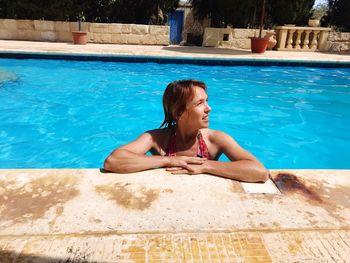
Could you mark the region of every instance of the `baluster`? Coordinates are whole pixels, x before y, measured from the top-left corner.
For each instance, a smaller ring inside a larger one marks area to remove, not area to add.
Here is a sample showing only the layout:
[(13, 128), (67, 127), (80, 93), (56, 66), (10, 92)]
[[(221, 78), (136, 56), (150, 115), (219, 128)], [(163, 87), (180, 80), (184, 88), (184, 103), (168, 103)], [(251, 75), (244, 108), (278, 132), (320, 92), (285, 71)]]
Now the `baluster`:
[(311, 30), (305, 30), (305, 37), (303, 43), (302, 49), (309, 49), (308, 43), (309, 45), (309, 37)]
[(292, 49), (293, 48), (292, 44), (293, 42), (293, 38), (294, 32), (297, 30), (293, 29), (289, 29), (291, 30), (288, 30), (289, 35), (288, 33), (287, 47), (285, 48), (289, 49)]
[(293, 48), (298, 49), (302, 48), (301, 47), (300, 45), (301, 41), (301, 36), (304, 31), (305, 30), (297, 30), (297, 37), (295, 43), (295, 47)]
[(286, 46), (286, 42), (288, 31), (287, 29), (278, 29), (277, 34), (278, 38), (277, 45), (277, 50), (284, 50)]
[(318, 43), (318, 42), (317, 38), (320, 31), (316, 30), (318, 31), (313, 31), (313, 37), (311, 41), (311, 45), (310, 49), (314, 50), (317, 49)]
[(318, 43), (318, 49), (321, 50), (326, 50), (327, 45), (327, 41), (329, 34), (330, 29), (329, 31), (321, 31), (319, 36)]

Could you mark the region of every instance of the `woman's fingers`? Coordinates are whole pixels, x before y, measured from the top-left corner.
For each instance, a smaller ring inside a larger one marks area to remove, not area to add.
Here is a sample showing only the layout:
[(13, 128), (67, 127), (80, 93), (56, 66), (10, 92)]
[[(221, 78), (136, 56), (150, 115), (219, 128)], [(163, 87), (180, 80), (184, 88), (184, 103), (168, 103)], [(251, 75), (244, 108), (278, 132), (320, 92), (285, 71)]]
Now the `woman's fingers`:
[(185, 161), (187, 162), (185, 163), (192, 164), (203, 164), (206, 160), (206, 158), (194, 157), (187, 157)]
[(191, 174), (195, 172), (195, 171), (194, 167), (192, 167), (188, 165), (185, 165), (181, 167), (172, 167), (166, 168), (166, 171), (168, 171), (172, 173), (173, 174)]
[(180, 167), (170, 167), (165, 169), (167, 170), (165, 171), (174, 171), (181, 170), (184, 168)]
[(187, 168), (185, 167), (189, 164), (195, 164), (200, 165), (204, 163), (206, 159), (202, 158), (194, 157), (181, 157), (179, 158), (174, 160), (170, 166), (171, 167), (182, 167)]
[(169, 167), (182, 167), (186, 168), (186, 165), (191, 164), (195, 164), (200, 165), (204, 163), (207, 159), (206, 158), (194, 157), (180, 156), (176, 156), (178, 157), (171, 157), (171, 165), (170, 163)]
[(179, 170), (172, 171), (171, 174), (189, 174), (189, 171), (186, 169), (177, 169)]

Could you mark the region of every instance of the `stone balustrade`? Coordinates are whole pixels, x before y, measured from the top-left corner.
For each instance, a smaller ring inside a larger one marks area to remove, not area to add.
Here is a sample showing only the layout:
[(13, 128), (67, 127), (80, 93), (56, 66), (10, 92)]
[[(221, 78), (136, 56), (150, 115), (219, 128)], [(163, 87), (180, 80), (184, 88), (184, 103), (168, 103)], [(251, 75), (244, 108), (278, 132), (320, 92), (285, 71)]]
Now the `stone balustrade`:
[(304, 51), (327, 50), (327, 41), (331, 28), (315, 27), (307, 27), (285, 26), (276, 26), (275, 29), (277, 33), (277, 50), (287, 50)]
[[(169, 45), (169, 26), (147, 25), (126, 24), (108, 23), (92, 23), (84, 22), (82, 25), (82, 30), (88, 32), (88, 42), (93, 43), (120, 44), (156, 45)], [(72, 42), (72, 31), (78, 31), (78, 22), (33, 20), (0, 19), (0, 39), (7, 40), (49, 41), (50, 42)]]

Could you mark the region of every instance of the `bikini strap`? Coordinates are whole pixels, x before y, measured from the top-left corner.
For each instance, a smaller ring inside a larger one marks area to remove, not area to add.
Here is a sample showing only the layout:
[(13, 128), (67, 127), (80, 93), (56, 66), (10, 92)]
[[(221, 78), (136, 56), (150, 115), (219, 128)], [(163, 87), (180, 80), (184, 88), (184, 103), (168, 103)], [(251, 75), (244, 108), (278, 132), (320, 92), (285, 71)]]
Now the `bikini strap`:
[[(200, 131), (199, 131), (197, 135), (198, 144), (197, 151), (197, 157), (205, 158), (210, 159), (208, 148), (202, 135)], [(172, 130), (168, 141), (168, 146), (166, 150), (166, 156), (176, 156), (176, 135)]]
[(200, 131), (199, 131), (197, 135), (198, 142), (197, 153), (197, 157), (201, 157), (203, 158), (210, 159), (208, 148), (202, 135)]

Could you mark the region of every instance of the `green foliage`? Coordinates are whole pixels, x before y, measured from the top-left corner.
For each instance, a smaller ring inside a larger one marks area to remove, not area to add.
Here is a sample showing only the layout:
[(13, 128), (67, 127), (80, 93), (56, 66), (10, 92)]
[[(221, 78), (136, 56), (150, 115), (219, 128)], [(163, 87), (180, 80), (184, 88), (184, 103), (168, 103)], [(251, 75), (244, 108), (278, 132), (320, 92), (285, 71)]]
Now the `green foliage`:
[(208, 17), (211, 19), (211, 27), (225, 27), (229, 25), (240, 28), (245, 28), (253, 24), (256, 20), (254, 16), (256, 12), (257, 5), (256, 0), (247, 0), (243, 1), (237, 0), (193, 0), (191, 1), (194, 11), (194, 13), (197, 18), (202, 20), (203, 18)]
[[(192, 0), (191, 2), (194, 9), (194, 12), (197, 18), (202, 19), (208, 16), (211, 20), (211, 26), (216, 27), (225, 27), (228, 25), (235, 27), (257, 27), (259, 21), (261, 10), (262, 0), (247, 0), (243, 1), (239, 0)], [(291, 24), (306, 25), (308, 20), (312, 14), (312, 10), (315, 0), (266, 0), (266, 6), (265, 25), (270, 26), (276, 25)]]
[(76, 21), (80, 18), (84, 18), (86, 21), (95, 22), (111, 22), (130, 23), (147, 24), (151, 23), (161, 24), (166, 22), (165, 18), (158, 15), (172, 10), (177, 6), (178, 0), (49, 0), (0, 0), (0, 18), (25, 19), (41, 19), (59, 21)]
[(135, 1), (129, 0), (118, 0), (111, 10), (110, 16), (113, 21), (126, 23), (151, 24), (158, 23), (156, 22), (165, 23), (164, 18), (158, 16), (159, 13), (171, 11), (177, 5), (178, 1), (170, 0), (139, 0)]
[(312, 11), (313, 12), (312, 17), (314, 19), (320, 19), (326, 15), (328, 11), (328, 5), (326, 4), (320, 4), (316, 6)]
[(321, 24), (336, 26), (338, 30), (349, 32), (350, 32), (350, 1), (348, 0), (328, 0), (328, 6), (329, 8), (326, 17), (325, 16)]
[(78, 10), (83, 10), (88, 8), (89, 1), (77, 0), (53, 0), (49, 1), (41, 0), (0, 0), (0, 6), (2, 7), (0, 11), (0, 17), (3, 18), (26, 19), (36, 19), (59, 20), (63, 21), (67, 20), (72, 21), (78, 20), (77, 19)]
[(308, 20), (312, 14), (312, 8), (314, 4), (315, 0), (268, 0), (268, 10), (269, 18), (272, 24), (277, 25), (291, 24), (302, 25), (307, 25)]

